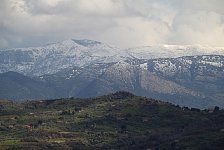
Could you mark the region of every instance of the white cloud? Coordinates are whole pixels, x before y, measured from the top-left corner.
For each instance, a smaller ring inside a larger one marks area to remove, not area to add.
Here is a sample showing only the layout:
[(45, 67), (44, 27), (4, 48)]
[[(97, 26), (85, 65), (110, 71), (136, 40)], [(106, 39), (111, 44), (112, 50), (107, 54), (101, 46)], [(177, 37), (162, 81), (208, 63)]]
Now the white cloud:
[(200, 11), (195, 12), (187, 11), (188, 12), (181, 13), (176, 16), (173, 22), (173, 29), (172, 33), (168, 42), (172, 43), (173, 44), (180, 44), (178, 43), (185, 44), (198, 44), (214, 46), (223, 46), (224, 40), (224, 25), (222, 22), (222, 18), (223, 16), (214, 12)]
[(145, 45), (166, 44), (198, 44), (214, 46), (224, 46), (224, 9), (222, 8), (224, 4), (223, 0), (174, 0), (86, 0), (5, 0), (1, 0), (0, 11), (0, 48), (15, 47), (34, 46), (70, 38), (87, 38), (101, 41), (124, 47), (128, 47)]
[(128, 18), (124, 18), (118, 19), (116, 20), (117, 26), (111, 28), (104, 33), (101, 38), (104, 39), (106, 36), (106, 39), (111, 39), (114, 43), (119, 45), (123, 47), (131, 47), (139, 45), (155, 45), (159, 43), (165, 43), (164, 39), (166, 39), (166, 37), (169, 32), (167, 25), (165, 23), (153, 20), (148, 20), (144, 18), (136, 17), (135, 18), (131, 17), (132, 18), (126, 17)]

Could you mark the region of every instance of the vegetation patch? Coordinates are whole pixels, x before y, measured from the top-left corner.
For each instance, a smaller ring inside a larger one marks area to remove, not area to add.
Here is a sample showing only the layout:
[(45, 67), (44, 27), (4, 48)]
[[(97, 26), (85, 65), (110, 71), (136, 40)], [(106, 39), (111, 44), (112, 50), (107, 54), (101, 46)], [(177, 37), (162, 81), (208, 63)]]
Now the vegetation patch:
[(223, 130), (224, 124), (224, 111), (216, 107), (212, 110), (203, 110), (184, 108), (167, 103), (145, 98), (135, 96), (129, 93), (122, 92), (92, 99), (64, 99), (40, 101), (29, 101), (18, 103), (10, 101), (0, 101), (1, 108), (0, 113), (0, 149), (74, 149), (151, 149), (155, 150), (184, 149), (188, 150), (209, 149), (224, 149), (224, 134)]

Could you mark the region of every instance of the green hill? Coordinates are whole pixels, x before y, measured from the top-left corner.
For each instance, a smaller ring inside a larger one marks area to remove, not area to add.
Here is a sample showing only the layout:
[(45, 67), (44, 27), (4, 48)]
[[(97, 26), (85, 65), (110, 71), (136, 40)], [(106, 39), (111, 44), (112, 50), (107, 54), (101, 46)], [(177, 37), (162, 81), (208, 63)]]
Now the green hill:
[(126, 92), (118, 92), (110, 95), (89, 99), (64, 99), (37, 101), (29, 101), (17, 103), (9, 101), (0, 101), (0, 149), (57, 149), (132, 149), (147, 149), (156, 150), (164, 149), (189, 150), (224, 149), (224, 110), (219, 110), (217, 106), (214, 111), (183, 108), (178, 107), (171, 104), (142, 97), (138, 97)]

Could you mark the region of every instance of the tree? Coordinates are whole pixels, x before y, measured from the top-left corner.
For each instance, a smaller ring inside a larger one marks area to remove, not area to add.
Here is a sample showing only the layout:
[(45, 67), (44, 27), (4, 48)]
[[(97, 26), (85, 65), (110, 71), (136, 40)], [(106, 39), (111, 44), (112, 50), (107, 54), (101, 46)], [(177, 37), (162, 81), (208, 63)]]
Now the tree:
[(215, 112), (219, 111), (219, 107), (217, 106), (214, 107), (214, 112)]

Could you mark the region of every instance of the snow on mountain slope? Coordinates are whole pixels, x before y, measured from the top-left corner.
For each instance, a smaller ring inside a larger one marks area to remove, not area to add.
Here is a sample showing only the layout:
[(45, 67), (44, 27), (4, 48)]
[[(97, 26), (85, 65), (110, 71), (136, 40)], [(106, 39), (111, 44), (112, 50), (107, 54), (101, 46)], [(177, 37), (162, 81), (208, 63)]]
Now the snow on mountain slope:
[(20, 49), (16, 49), (4, 51), (0, 51), (0, 59), (1, 57), (0, 66), (0, 72), (14, 71), (19, 72), (24, 74), (33, 75), (52, 74), (57, 72), (63, 69), (68, 68), (75, 66), (86, 66), (98, 62), (107, 63), (112, 62), (116, 62), (120, 60), (124, 59), (120, 53), (120, 49), (100, 42), (88, 40), (67, 40), (62, 42), (50, 44), (42, 47), (33, 47)]
[(131, 59), (141, 59), (164, 58), (173, 58), (183, 56), (201, 55), (208, 54), (217, 54), (224, 55), (224, 48), (216, 48), (197, 46), (178, 46), (174, 45), (152, 46), (127, 49), (123, 49), (96, 41), (90, 40), (79, 40), (72, 39), (50, 44), (40, 47), (17, 48), (10, 50), (6, 50), (0, 51), (0, 73), (9, 71), (13, 71), (21, 73), (26, 75), (37, 76), (45, 74), (53, 74), (57, 72), (66, 68), (79, 67), (83, 67), (94, 64), (99, 63), (106, 63), (117, 62), (126, 60)]
[[(48, 89), (53, 93), (52, 97), (93, 97), (102, 95), (117, 91), (123, 90), (131, 92), (137, 95), (148, 96), (156, 99), (160, 99), (174, 103), (183, 106), (188, 106), (202, 108), (209, 106), (224, 106), (223, 98), (224, 88), (224, 56), (218, 55), (206, 55), (202, 56), (187, 56), (175, 58), (164, 58), (145, 60), (128, 59), (128, 60), (109, 63), (95, 63), (87, 66), (67, 68), (53, 74), (44, 75), (37, 77), (33, 77), (34, 81), (36, 81), (47, 90)], [(0, 90), (0, 97), (1, 95), (1, 90), (3, 91), (2, 94), (4, 97), (4, 85), (16, 91), (20, 90), (10, 86), (11, 78), (7, 82), (3, 79), (1, 83), (3, 88)], [(36, 89), (33, 90), (34, 94)], [(36, 98), (39, 99), (38, 95)]]
[(184, 56), (206, 55), (215, 55), (213, 54), (220, 55), (224, 55), (224, 47), (208, 47), (197, 45), (188, 45), (184, 46), (178, 45), (163, 45), (159, 46), (147, 46), (143, 47), (131, 48), (125, 50), (127, 54), (129, 54), (130, 57), (141, 59), (145, 59), (164, 58), (174, 58)]
[(217, 77), (215, 78), (222, 77), (223, 79), (224, 69), (224, 56), (220, 55), (205, 55), (201, 56), (188, 56), (176, 58), (169, 58), (153, 59), (148, 61), (148, 64), (150, 64), (149, 70), (152, 72), (156, 72), (156, 73), (166, 77), (172, 77), (184, 76), (185, 79), (190, 79), (194, 78), (197, 74), (201, 76), (206, 76)]

